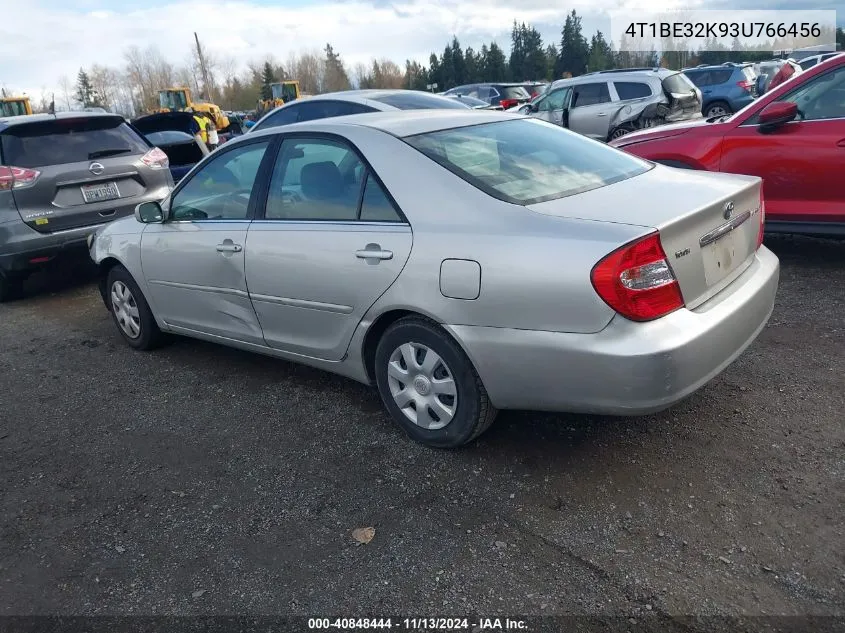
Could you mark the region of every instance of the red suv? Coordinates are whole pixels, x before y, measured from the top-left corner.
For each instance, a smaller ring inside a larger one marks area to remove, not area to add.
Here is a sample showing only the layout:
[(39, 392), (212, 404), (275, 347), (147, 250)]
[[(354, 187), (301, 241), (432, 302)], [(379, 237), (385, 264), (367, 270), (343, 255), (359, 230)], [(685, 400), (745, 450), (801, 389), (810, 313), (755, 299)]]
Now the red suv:
[(829, 235), (845, 235), (845, 186), (840, 182), (845, 164), (845, 55), (825, 61), (784, 83), (731, 116), (715, 117), (634, 132), (613, 141), (611, 145), (646, 159), (674, 167), (753, 175), (764, 178), (766, 231)]

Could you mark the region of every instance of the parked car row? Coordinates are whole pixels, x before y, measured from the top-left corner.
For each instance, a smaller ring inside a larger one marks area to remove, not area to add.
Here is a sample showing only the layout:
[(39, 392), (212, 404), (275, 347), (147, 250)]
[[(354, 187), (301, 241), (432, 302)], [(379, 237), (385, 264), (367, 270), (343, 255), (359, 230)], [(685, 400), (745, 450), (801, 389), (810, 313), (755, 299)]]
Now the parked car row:
[(677, 168), (753, 175), (764, 179), (766, 198), (766, 229), (770, 231), (828, 235), (845, 235), (845, 193), (838, 180), (845, 150), (845, 56), (837, 55), (819, 63), (768, 92), (731, 116), (687, 122), (636, 132), (612, 141), (613, 145), (638, 156)]

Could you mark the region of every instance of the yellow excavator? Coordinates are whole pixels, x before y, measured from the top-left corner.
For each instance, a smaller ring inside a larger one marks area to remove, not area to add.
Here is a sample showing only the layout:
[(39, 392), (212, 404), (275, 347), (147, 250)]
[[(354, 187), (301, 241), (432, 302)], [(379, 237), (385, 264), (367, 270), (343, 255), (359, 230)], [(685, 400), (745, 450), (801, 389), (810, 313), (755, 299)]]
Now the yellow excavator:
[(223, 132), (229, 128), (230, 123), (227, 117), (218, 106), (212, 103), (201, 101), (193, 101), (191, 95), (190, 89), (185, 87), (174, 87), (159, 91), (159, 109), (155, 112), (188, 111), (201, 112), (208, 113), (212, 118), (218, 131)]
[(0, 99), (0, 116), (5, 117), (28, 115), (33, 114), (29, 97), (4, 97)]
[(298, 80), (289, 80), (270, 84), (272, 98), (259, 100), (258, 105), (258, 113), (260, 115), (284, 104), (301, 98), (300, 85)]

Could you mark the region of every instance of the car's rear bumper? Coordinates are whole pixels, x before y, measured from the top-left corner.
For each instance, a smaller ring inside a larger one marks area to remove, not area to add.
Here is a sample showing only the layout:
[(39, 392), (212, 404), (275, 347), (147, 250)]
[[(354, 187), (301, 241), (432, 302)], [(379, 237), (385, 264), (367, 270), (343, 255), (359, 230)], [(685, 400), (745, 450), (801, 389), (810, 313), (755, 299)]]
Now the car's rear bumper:
[(447, 326), (471, 357), (495, 407), (503, 409), (524, 409), (620, 415), (647, 414), (665, 409), (697, 390), (725, 369), (760, 333), (772, 312), (779, 278), (778, 257), (762, 246), (748, 269), (722, 292), (694, 310), (682, 309), (652, 322), (636, 323), (618, 316), (601, 332), (589, 335), (470, 326)]

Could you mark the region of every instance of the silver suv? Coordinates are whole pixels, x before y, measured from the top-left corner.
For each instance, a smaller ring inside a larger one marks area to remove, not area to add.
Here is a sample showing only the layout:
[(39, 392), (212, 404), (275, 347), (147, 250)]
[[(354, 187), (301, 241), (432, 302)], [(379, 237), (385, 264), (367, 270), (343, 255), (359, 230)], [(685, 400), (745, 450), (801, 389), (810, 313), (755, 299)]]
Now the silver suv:
[(138, 203), (165, 199), (173, 185), (166, 154), (154, 147), (119, 115), (84, 112), (0, 118), (0, 302), (19, 294), (26, 275), (67, 251), (78, 247), (84, 253), (87, 237), (100, 225), (133, 213)]
[(519, 109), (531, 115), (569, 128), (576, 132), (603, 141), (611, 140), (638, 129), (695, 118), (701, 116), (701, 93), (683, 73), (662, 68), (644, 68), (594, 72), (573, 78), (555, 81), (542, 96)]

